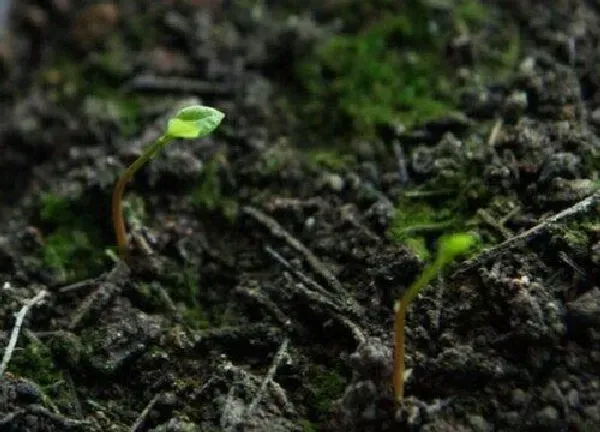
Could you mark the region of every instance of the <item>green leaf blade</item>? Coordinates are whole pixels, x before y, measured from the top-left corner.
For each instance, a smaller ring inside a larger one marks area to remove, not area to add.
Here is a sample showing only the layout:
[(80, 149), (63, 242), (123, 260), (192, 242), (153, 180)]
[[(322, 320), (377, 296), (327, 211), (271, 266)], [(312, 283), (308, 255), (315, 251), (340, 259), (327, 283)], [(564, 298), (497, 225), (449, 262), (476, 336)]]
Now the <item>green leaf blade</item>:
[(445, 265), (453, 260), (458, 256), (467, 253), (478, 241), (478, 236), (472, 233), (456, 233), (444, 237), (439, 241), (438, 252), (438, 259), (442, 265)]
[(215, 108), (199, 105), (192, 105), (182, 109), (173, 117), (168, 122), (166, 135), (175, 138), (192, 139), (206, 136), (213, 132), (220, 124), (225, 116), (225, 114)]

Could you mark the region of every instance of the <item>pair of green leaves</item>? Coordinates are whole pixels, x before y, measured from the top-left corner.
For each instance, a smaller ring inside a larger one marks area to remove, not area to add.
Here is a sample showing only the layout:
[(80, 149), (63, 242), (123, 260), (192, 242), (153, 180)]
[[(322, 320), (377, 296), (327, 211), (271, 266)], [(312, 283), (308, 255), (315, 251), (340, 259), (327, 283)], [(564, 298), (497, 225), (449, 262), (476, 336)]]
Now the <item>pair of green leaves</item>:
[(225, 114), (212, 107), (197, 105), (192, 105), (182, 109), (173, 117), (169, 119), (167, 128), (165, 135), (172, 138), (192, 139), (206, 136), (213, 132), (219, 125), (225, 116)]
[(436, 258), (432, 263), (427, 266), (421, 275), (409, 288), (402, 298), (402, 301), (407, 305), (411, 302), (421, 289), (425, 287), (440, 271), (454, 260), (458, 256), (466, 253), (477, 243), (478, 237), (471, 233), (456, 233), (439, 238)]

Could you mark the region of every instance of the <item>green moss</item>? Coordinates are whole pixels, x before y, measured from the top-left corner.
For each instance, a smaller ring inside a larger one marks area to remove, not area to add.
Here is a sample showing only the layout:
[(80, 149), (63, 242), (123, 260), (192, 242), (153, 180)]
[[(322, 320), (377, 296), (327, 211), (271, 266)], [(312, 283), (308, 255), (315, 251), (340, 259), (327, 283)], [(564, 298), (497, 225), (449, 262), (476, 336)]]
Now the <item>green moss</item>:
[(337, 34), (316, 47), (313, 57), (300, 64), (297, 72), (306, 89), (307, 97), (306, 114), (310, 117), (323, 119), (322, 125), (341, 131), (372, 135), (378, 126), (391, 126), (402, 124), (407, 127), (447, 113), (455, 107), (456, 98), (452, 91), (448, 68), (442, 61), (443, 38), (431, 32), (428, 10), (420, 1), (410, 1), (406, 4), (381, 15), (377, 19), (353, 34)]
[(62, 373), (54, 363), (51, 352), (47, 347), (35, 339), (31, 339), (22, 349), (15, 350), (8, 368), (12, 373), (32, 380), (44, 390), (62, 380)]
[(113, 128), (115, 122), (119, 128), (119, 133), (126, 137), (131, 137), (141, 129), (140, 109), (148, 97), (131, 93), (121, 89), (123, 79), (129, 72), (126, 65), (132, 62), (127, 60), (129, 53), (120, 36), (115, 34), (109, 40), (106, 46), (93, 60), (76, 58), (62, 53), (50, 61), (50, 65), (40, 73), (39, 81), (46, 87), (50, 99), (68, 109), (73, 110), (84, 110), (86, 114), (101, 126), (108, 122)]
[[(460, 89), (455, 76), (456, 68), (447, 61), (447, 47), (450, 41), (458, 35), (473, 35), (474, 64), (472, 76), (477, 83), (490, 78), (498, 79), (500, 72), (513, 68), (520, 54), (520, 43), (515, 26), (499, 24), (499, 18), (491, 13), (491, 7), (478, 0), (410, 0), (402, 2), (381, 0), (372, 2), (349, 0), (342, 2), (336, 10), (343, 30), (317, 44), (312, 54), (299, 63), (296, 68), (296, 74), (306, 92), (301, 98), (301, 115), (312, 128), (323, 131), (326, 137), (372, 137), (383, 127), (411, 127), (453, 112), (457, 107)], [(486, 46), (479, 46), (477, 34), (485, 31)]]
[(215, 157), (206, 163), (202, 180), (191, 192), (192, 205), (198, 210), (212, 212), (217, 211), (221, 213), (227, 221), (232, 222), (237, 218), (238, 212), (238, 201), (232, 197), (226, 195), (223, 189), (221, 177), (221, 165), (219, 157)]
[(102, 271), (106, 263), (106, 257), (104, 253), (104, 242), (99, 228), (100, 224), (95, 218), (93, 207), (84, 202), (75, 202), (63, 197), (53, 194), (43, 194), (40, 199), (39, 217), (44, 237), (44, 245), (41, 251), (41, 257), (44, 265), (53, 271), (58, 279), (64, 282), (82, 279)]
[(317, 428), (315, 424), (306, 419), (302, 419), (298, 421), (298, 425), (301, 427), (302, 432), (317, 432)]
[(201, 183), (192, 191), (192, 202), (196, 207), (207, 210), (212, 211), (218, 208), (219, 203), (222, 197), (221, 181), (219, 177), (219, 163), (215, 158), (206, 163)]
[(72, 218), (73, 216), (69, 200), (50, 193), (43, 193), (40, 198), (40, 218), (42, 222), (60, 225), (68, 223)]
[(97, 250), (93, 243), (86, 232), (78, 229), (61, 228), (46, 237), (43, 255), (44, 264), (53, 269), (58, 274), (60, 279), (64, 281), (76, 280), (87, 277), (90, 273), (90, 262), (94, 263), (95, 268), (101, 263), (95, 262), (98, 258)]
[(454, 212), (449, 208), (435, 206), (422, 199), (417, 199), (405, 198), (398, 203), (396, 207), (394, 218), (388, 231), (390, 235), (394, 240), (406, 244), (419, 258), (424, 260), (429, 257), (428, 240), (435, 238), (444, 233), (456, 230), (461, 226), (460, 215)]
[[(336, 35), (317, 49), (314, 60), (303, 64), (299, 72), (303, 79), (309, 98), (307, 109), (309, 114), (316, 117), (323, 113), (325, 122), (339, 130), (359, 131), (365, 135), (374, 133), (377, 126), (403, 124), (409, 127), (416, 123), (447, 113), (454, 106), (447, 77), (442, 73), (443, 67), (440, 61), (440, 55), (433, 40), (422, 40), (423, 33), (418, 22), (413, 22), (408, 15), (387, 16), (358, 35)], [(396, 39), (407, 41), (407, 48), (400, 50), (392, 48)], [(414, 48), (409, 48), (411, 39), (418, 39)], [(337, 117), (337, 111), (343, 114), (342, 118)]]
[(260, 158), (256, 161), (254, 169), (258, 172), (265, 176), (272, 176), (292, 165), (298, 161), (299, 157), (299, 153), (297, 149), (291, 146), (287, 140), (280, 140), (260, 154)]
[(181, 282), (175, 289), (174, 298), (178, 303), (179, 308), (182, 309), (182, 315), (186, 324), (193, 328), (205, 328), (209, 327), (208, 319), (199, 300), (200, 279), (199, 281), (198, 271), (191, 268), (186, 268), (183, 272), (183, 277)]
[(314, 408), (314, 415), (311, 419), (315, 425), (326, 422), (331, 414), (333, 402), (342, 396), (347, 384), (347, 379), (336, 371), (317, 365), (313, 365), (309, 370), (307, 374), (308, 384), (308, 397), (307, 404)]
[(594, 240), (600, 230), (600, 213), (595, 212), (575, 220), (568, 221), (564, 224), (549, 227), (549, 232), (551, 236), (551, 243), (554, 250), (566, 250), (569, 255), (573, 255), (579, 259), (584, 259), (591, 258), (594, 254), (592, 251)]
[(334, 171), (341, 171), (348, 167), (350, 167), (356, 163), (356, 156), (334, 149), (318, 148), (316, 149), (311, 149), (307, 154), (310, 165), (320, 168), (323, 168)]
[(470, 29), (474, 29), (484, 24), (489, 17), (489, 9), (485, 6), (483, 1), (477, 0), (461, 0), (457, 1), (451, 0), (440, 0), (445, 3), (450, 7), (453, 7), (453, 13), (456, 23)]
[[(202, 329), (212, 327), (211, 316), (201, 301), (201, 290), (200, 272), (196, 266), (188, 265), (183, 267), (173, 264), (163, 269), (163, 276), (160, 282), (170, 297), (170, 299), (176, 308), (186, 326), (195, 329)], [(139, 293), (144, 297), (144, 301), (151, 307), (158, 310), (165, 309), (164, 301), (160, 299), (161, 293), (158, 288), (158, 282), (151, 284), (143, 284), (137, 288)]]

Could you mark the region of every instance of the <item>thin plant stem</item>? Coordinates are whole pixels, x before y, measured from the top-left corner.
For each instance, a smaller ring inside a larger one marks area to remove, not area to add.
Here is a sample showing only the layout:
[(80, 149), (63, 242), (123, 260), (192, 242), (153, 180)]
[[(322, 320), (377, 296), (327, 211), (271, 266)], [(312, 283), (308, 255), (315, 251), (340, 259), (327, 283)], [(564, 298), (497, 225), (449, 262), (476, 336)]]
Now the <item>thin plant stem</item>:
[(406, 315), (408, 306), (422, 288), (424, 288), (440, 270), (443, 265), (442, 260), (437, 259), (432, 265), (428, 266), (418, 279), (412, 284), (402, 298), (396, 301), (394, 308), (395, 313), (394, 328), (394, 354), (393, 377), (394, 394), (396, 402), (401, 402), (404, 396), (405, 355), (405, 337)]
[(404, 394), (405, 355), (405, 332), (406, 310), (406, 305), (401, 299), (395, 302), (394, 335), (395, 339), (394, 344), (394, 354), (393, 379), (394, 395), (396, 402), (402, 401)]
[(145, 164), (162, 148), (175, 139), (168, 135), (162, 135), (137, 158), (125, 171), (119, 179), (113, 191), (112, 200), (112, 218), (117, 244), (119, 255), (123, 258), (127, 257), (129, 249), (127, 235), (123, 213), (123, 197), (125, 188), (135, 173)]

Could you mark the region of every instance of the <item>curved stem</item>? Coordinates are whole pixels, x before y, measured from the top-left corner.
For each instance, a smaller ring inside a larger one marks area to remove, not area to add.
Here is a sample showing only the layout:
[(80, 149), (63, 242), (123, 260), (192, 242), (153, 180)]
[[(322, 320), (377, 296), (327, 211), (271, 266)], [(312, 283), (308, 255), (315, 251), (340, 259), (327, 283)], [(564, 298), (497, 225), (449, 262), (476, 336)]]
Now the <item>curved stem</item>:
[(166, 135), (160, 137), (139, 156), (125, 171), (119, 179), (113, 191), (112, 198), (112, 220), (115, 232), (118, 250), (119, 254), (122, 258), (126, 258), (128, 254), (128, 242), (123, 212), (123, 197), (125, 188), (128, 183), (136, 172), (145, 164), (163, 147), (175, 138)]
[(397, 403), (403, 400), (404, 394), (405, 355), (405, 332), (406, 310), (407, 305), (404, 301), (400, 300), (395, 303), (394, 334), (394, 354), (393, 377), (394, 397)]

